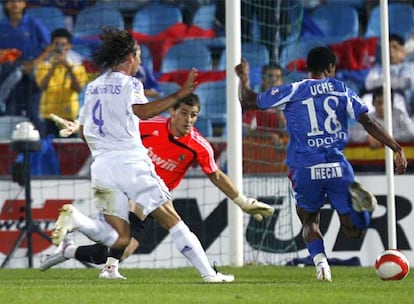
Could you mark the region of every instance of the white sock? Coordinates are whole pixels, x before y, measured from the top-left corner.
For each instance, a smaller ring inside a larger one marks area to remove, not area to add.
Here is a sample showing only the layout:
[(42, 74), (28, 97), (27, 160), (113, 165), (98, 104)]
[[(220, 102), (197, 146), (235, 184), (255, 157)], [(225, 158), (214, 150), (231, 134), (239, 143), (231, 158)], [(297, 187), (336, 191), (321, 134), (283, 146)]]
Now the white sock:
[(117, 232), (108, 223), (103, 220), (98, 220), (92, 219), (78, 211), (76, 208), (72, 208), (73, 215), (77, 224), (78, 228), (77, 229), (93, 241), (102, 243), (108, 247), (112, 247), (112, 246), (117, 240), (119, 236)]
[(317, 266), (320, 262), (328, 264), (327, 258), (325, 254), (324, 253), (320, 253), (313, 257), (314, 265)]
[(70, 245), (68, 246), (64, 249), (63, 254), (64, 257), (69, 259), (70, 258), (75, 258), (75, 254), (78, 247), (75, 245)]
[(116, 259), (112, 257), (108, 257), (106, 262), (105, 265), (111, 265), (113, 266), (118, 267), (119, 263), (119, 260)]
[(187, 225), (183, 221), (179, 221), (176, 225), (172, 227), (169, 231), (174, 242), (177, 248), (191, 263), (199, 272), (203, 278), (205, 275), (215, 275), (216, 273), (210, 264), (207, 257), (205, 252), (200, 243), (196, 235), (190, 231)]

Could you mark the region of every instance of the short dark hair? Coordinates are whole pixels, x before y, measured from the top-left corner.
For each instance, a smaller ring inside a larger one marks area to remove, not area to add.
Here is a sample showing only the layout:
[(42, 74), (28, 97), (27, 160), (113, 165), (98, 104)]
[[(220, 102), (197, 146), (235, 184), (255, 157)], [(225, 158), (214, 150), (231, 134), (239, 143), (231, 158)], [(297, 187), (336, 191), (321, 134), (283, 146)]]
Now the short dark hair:
[(318, 46), (310, 50), (307, 56), (307, 70), (310, 72), (318, 73), (322, 73), (326, 71), (329, 67), (332, 63), (332, 65), (336, 65), (336, 58), (335, 54), (330, 48), (323, 46)]
[(67, 29), (63, 28), (57, 28), (59, 29), (55, 29), (51, 34), (51, 38), (52, 42), (55, 38), (62, 38), (60, 37), (66, 38), (71, 44), (72, 40), (72, 35)]
[[(7, 5), (5, 4), (11, 0), (4, 0), (3, 3), (3, 12), (6, 17), (9, 18), (9, 13), (5, 6)], [(24, 15), (26, 11), (26, 7), (23, 11), (23, 13)], [(27, 2), (26, 0), (22, 0), (22, 1)]]
[(403, 37), (398, 34), (392, 33), (389, 36), (389, 41), (395, 41), (401, 46), (403, 46), (405, 43), (405, 41)]
[(268, 70), (274, 70), (274, 69), (282, 71), (283, 74), (283, 69), (281, 65), (277, 63), (270, 63), (272, 64), (267, 64), (262, 66), (262, 75), (265, 75)]
[(126, 30), (110, 27), (103, 27), (99, 36), (102, 43), (98, 46), (97, 51), (93, 54), (92, 58), (95, 65), (99, 67), (104, 69), (108, 69), (112, 68), (125, 61), (127, 56), (131, 53), (135, 55), (137, 51), (136, 42), (132, 35)]
[[(373, 101), (373, 104), (377, 97), (383, 97), (384, 95), (384, 91), (382, 86), (380, 86), (372, 89), (372, 103)], [(394, 98), (394, 94), (397, 93), (393, 90), (391, 90), (391, 104), (393, 104)]]
[(199, 110), (201, 109), (200, 102), (198, 95), (191, 93), (185, 97), (180, 99), (173, 107), (174, 110), (178, 109), (178, 108), (181, 104), (185, 104), (191, 106), (196, 106), (200, 109)]

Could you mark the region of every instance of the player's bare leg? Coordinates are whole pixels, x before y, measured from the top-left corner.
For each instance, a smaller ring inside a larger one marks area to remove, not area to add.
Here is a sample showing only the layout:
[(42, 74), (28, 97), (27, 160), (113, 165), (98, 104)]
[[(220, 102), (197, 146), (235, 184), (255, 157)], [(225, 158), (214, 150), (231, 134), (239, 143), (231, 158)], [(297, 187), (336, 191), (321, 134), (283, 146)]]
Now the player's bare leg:
[(323, 241), (323, 237), (319, 227), (320, 219), (320, 213), (310, 213), (301, 208), (297, 206), (296, 209), (298, 215), (302, 223), (303, 229), (302, 235), (303, 239), (312, 258), (316, 269), (316, 276), (318, 280), (330, 282), (332, 280), (330, 268), (325, 252), (324, 247)]

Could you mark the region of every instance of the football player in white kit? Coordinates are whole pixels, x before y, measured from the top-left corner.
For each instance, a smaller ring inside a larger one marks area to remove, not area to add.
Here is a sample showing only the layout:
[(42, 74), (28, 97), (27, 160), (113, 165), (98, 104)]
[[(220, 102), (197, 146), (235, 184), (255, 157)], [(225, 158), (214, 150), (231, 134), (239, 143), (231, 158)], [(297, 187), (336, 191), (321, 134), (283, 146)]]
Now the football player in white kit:
[[(130, 236), (128, 213), (131, 207), (142, 220), (150, 214), (163, 228), (168, 229), (177, 248), (199, 272), (205, 282), (230, 282), (234, 280), (234, 275), (225, 275), (216, 271), (210, 264), (205, 252), (198, 239), (181, 219), (173, 206), (170, 193), (164, 183), (158, 176), (144, 146), (141, 141), (138, 124), (140, 119), (147, 119), (163, 112), (174, 105), (179, 99), (193, 92), (196, 84), (195, 79), (197, 75), (196, 69), (192, 69), (185, 84), (175, 93), (149, 103), (145, 96), (142, 83), (134, 77), (141, 63), (140, 54), (140, 47), (128, 31), (111, 28), (104, 28), (100, 36), (102, 42), (93, 57), (94, 63), (106, 72), (87, 85), (84, 106), (79, 116), (80, 127), (79, 132), (80, 137), (87, 142), (92, 154), (91, 177), (95, 203), (102, 215), (102, 220), (94, 220), (82, 214), (73, 206), (69, 204), (63, 206), (52, 235), (53, 244), (60, 244), (68, 232), (78, 230), (93, 240), (119, 251), (119, 258), (108, 262), (100, 273), (100, 278), (112, 278), (126, 279), (118, 272), (118, 261), (129, 242)], [(132, 206), (128, 206), (128, 200), (135, 202)]]

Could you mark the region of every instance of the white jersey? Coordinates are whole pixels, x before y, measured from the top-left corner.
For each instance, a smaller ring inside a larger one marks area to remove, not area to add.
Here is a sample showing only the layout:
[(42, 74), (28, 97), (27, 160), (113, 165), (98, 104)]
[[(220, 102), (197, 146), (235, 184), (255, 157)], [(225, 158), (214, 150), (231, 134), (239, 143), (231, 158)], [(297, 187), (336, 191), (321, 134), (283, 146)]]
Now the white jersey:
[(144, 89), (142, 83), (134, 77), (126, 75), (120, 72), (108, 72), (103, 74), (87, 85), (85, 96), (85, 101), (79, 117), (80, 124), (84, 127), (83, 132), (93, 157), (95, 157), (106, 152), (124, 152), (129, 154), (133, 153), (138, 158), (143, 158), (147, 157), (147, 150), (142, 144), (140, 136), (139, 126), (139, 119), (133, 112), (131, 105), (149, 103), (144, 94)]

